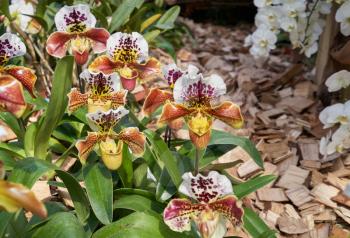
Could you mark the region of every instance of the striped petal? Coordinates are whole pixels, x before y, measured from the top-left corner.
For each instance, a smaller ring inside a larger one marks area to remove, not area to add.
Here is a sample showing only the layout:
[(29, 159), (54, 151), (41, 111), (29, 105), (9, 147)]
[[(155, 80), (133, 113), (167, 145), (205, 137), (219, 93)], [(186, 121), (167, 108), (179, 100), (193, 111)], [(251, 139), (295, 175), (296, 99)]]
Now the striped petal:
[(137, 127), (131, 127), (123, 129), (118, 135), (117, 138), (127, 144), (131, 150), (135, 155), (136, 156), (141, 156), (144, 152), (145, 148), (145, 144), (146, 140), (145, 136), (142, 132), (141, 133)]
[(178, 232), (189, 231), (191, 230), (191, 218), (198, 215), (200, 211), (205, 209), (205, 205), (199, 204), (193, 204), (187, 199), (172, 199), (164, 210), (163, 217), (165, 224), (167, 224), (171, 230)]
[(165, 90), (161, 90), (157, 88), (152, 88), (146, 98), (143, 105), (143, 112), (147, 115), (149, 116), (152, 113), (159, 107), (163, 104), (168, 100), (172, 100), (173, 96), (171, 92)]
[(226, 101), (219, 105), (219, 106), (207, 109), (206, 112), (211, 115), (221, 120), (232, 127), (237, 128), (241, 128), (244, 123), (244, 120), (240, 110), (240, 107), (232, 102)]
[(82, 164), (85, 164), (86, 160), (87, 160), (88, 156), (94, 148), (97, 143), (103, 139), (103, 138), (99, 133), (95, 132), (88, 132), (88, 136), (83, 140), (78, 140), (75, 146), (77, 146), (76, 147), (78, 151), (78, 155), (79, 159)]
[(183, 106), (180, 104), (175, 104), (168, 102), (164, 105), (160, 118), (159, 119), (159, 123), (169, 122), (176, 119), (186, 116), (192, 113), (194, 111), (191, 109), (189, 109), (184, 106)]
[(21, 116), (24, 112), (26, 108), (26, 104), (23, 93), (23, 87), (21, 83), (13, 77), (9, 75), (3, 75), (1, 76), (0, 77), (0, 109), (3, 109), (10, 112), (16, 116), (17, 117), (21, 117)]
[(76, 88), (72, 88), (70, 92), (67, 96), (68, 96), (68, 112), (71, 113), (78, 109), (79, 108), (87, 104), (88, 100), (88, 94), (83, 94), (79, 92)]
[(92, 72), (102, 72), (105, 74), (111, 74), (116, 71), (124, 65), (118, 62), (113, 62), (107, 55), (103, 55), (98, 57), (89, 65), (88, 69)]
[(223, 198), (217, 200), (217, 201), (213, 202), (208, 205), (212, 210), (219, 213), (228, 219), (233, 225), (237, 225), (241, 223), (242, 223), (244, 211), (241, 205), (241, 202), (237, 200), (237, 198), (233, 195), (228, 195)]
[(20, 184), (13, 183), (2, 180), (0, 180), (0, 209), (4, 209), (9, 212), (15, 212), (20, 209), (23, 208), (30, 212), (43, 218), (47, 217), (47, 212), (45, 207), (43, 203), (37, 199), (35, 195), (32, 191)]
[(215, 171), (210, 171), (207, 176), (200, 174), (200, 173), (195, 176), (193, 176), (191, 172), (184, 173), (182, 177), (183, 181), (180, 185), (179, 190), (182, 193), (200, 202), (205, 204), (216, 201), (220, 197), (233, 193), (232, 185), (230, 181), (226, 176), (222, 175)]
[(34, 88), (37, 78), (33, 70), (29, 68), (21, 66), (11, 66), (13, 65), (5, 67), (5, 72), (9, 74), (15, 78), (22, 83), (25, 88), (34, 96)]
[(63, 58), (66, 54), (69, 45), (69, 41), (75, 37), (74, 35), (64, 32), (53, 32), (48, 38), (46, 44), (46, 50), (49, 55), (59, 58)]

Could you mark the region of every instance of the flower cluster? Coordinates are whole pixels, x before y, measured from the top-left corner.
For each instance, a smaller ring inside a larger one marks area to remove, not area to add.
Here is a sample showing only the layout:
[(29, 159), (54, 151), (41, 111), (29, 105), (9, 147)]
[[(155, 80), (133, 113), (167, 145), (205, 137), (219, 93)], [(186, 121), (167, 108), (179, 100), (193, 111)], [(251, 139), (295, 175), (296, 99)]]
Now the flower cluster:
[[(319, 118), (323, 124), (324, 128), (328, 128), (337, 126), (338, 128), (333, 134), (322, 138), (320, 144), (320, 153), (324, 155), (328, 155), (332, 154), (336, 152), (340, 153), (344, 151), (344, 149), (350, 149), (350, 100), (344, 103), (338, 103), (327, 107), (320, 113)], [(346, 70), (342, 70), (332, 75), (327, 79), (325, 84), (328, 88), (328, 92), (334, 92), (346, 89), (350, 84), (350, 72)]]
[(211, 171), (206, 177), (200, 174), (193, 176), (191, 172), (186, 173), (182, 176), (183, 180), (178, 191), (196, 201), (194, 203), (187, 199), (172, 199), (164, 211), (163, 215), (165, 223), (173, 230), (178, 232), (189, 231), (191, 230), (191, 221), (195, 222), (199, 231), (204, 238), (217, 237), (224, 237), (227, 230), (226, 225), (226, 220), (228, 220), (234, 225), (238, 225), (242, 223), (243, 211), (241, 204), (233, 194), (233, 190), (230, 180), (225, 176), (221, 175), (215, 171)]
[(254, 4), (258, 7), (258, 12), (255, 18), (256, 30), (253, 34), (248, 36), (245, 41), (245, 46), (251, 46), (250, 53), (256, 58), (268, 56), (270, 51), (276, 47), (277, 35), (281, 30), (289, 34), (289, 38), (292, 44), (293, 48), (300, 48), (302, 53), (309, 57), (317, 51), (318, 47), (318, 40), (324, 25), (323, 15), (330, 13), (331, 6), (331, 2), (326, 0), (315, 1), (297, 0), (254, 0)]
[(12, 113), (17, 117), (20, 117), (24, 112), (26, 108), (26, 103), (24, 97), (23, 90), (23, 86), (34, 96), (34, 86), (37, 78), (35, 75), (33, 70), (22, 66), (9, 65), (8, 63), (10, 59), (18, 56), (22, 56), (26, 54), (26, 48), (24, 44), (19, 37), (14, 34), (8, 33), (4, 33), (0, 38), (0, 90), (1, 94), (0, 99), (0, 108), (1, 108)]

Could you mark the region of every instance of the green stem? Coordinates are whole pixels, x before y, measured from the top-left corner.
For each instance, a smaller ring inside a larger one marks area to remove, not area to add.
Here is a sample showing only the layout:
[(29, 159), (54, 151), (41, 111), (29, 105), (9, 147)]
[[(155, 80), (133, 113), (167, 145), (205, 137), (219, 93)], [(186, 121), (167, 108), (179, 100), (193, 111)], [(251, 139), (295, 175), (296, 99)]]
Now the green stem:
[(200, 152), (198, 148), (196, 146), (195, 157), (194, 172), (194, 176), (196, 176), (199, 172), (199, 156), (200, 158), (199, 153)]
[(77, 72), (77, 76), (79, 84), (79, 88), (81, 93), (85, 93), (85, 84), (84, 79), (83, 81), (80, 77), (80, 75), (82, 71), (82, 66), (77, 64), (76, 63), (77, 68), (76, 66)]

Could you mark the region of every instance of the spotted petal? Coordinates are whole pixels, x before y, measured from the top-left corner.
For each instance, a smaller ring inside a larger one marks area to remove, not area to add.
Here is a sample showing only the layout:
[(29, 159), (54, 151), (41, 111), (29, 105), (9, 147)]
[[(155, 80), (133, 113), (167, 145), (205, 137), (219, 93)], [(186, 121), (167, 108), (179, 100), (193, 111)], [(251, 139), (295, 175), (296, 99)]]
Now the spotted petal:
[(10, 33), (4, 33), (0, 38), (0, 65), (2, 65), (6, 64), (8, 60), (14, 57), (19, 56), (26, 54), (26, 48), (24, 44), (18, 36), (14, 34)]
[(20, 184), (13, 183), (2, 180), (0, 180), (0, 209), (4, 209), (9, 212), (14, 212), (22, 208), (26, 209), (34, 214), (44, 218), (48, 215), (45, 207), (42, 202), (38, 200), (32, 191)]
[(176, 104), (168, 102), (164, 105), (160, 118), (159, 119), (159, 123), (169, 122), (174, 120), (188, 115), (192, 113), (194, 111), (180, 104)]
[(190, 231), (191, 229), (191, 217), (193, 216), (197, 216), (200, 212), (200, 211), (205, 209), (205, 205), (199, 204), (193, 204), (187, 199), (172, 199), (165, 209), (163, 215), (164, 222), (169, 226), (169, 228), (177, 232)]
[(154, 112), (154, 111), (168, 100), (172, 100), (173, 96), (171, 92), (165, 90), (161, 90), (157, 88), (152, 88), (147, 96), (143, 105), (143, 112), (147, 115), (149, 115)]
[(87, 114), (87, 118), (90, 126), (94, 131), (106, 132), (109, 132), (117, 123), (121, 118), (129, 113), (130, 112), (123, 107), (120, 107), (116, 109), (115, 110), (111, 109), (105, 112), (99, 110), (96, 112)]
[(124, 129), (118, 134), (117, 138), (127, 144), (133, 153), (137, 156), (141, 156), (144, 152), (146, 139), (144, 134), (142, 132), (141, 133), (137, 127), (130, 127)]
[(56, 27), (58, 31), (63, 31), (72, 33), (81, 32), (94, 27), (96, 23), (96, 19), (92, 13), (91, 14), (90, 9), (88, 5), (82, 4), (76, 4), (78, 5), (70, 6), (65, 6), (60, 9), (55, 16), (55, 21)]
[(68, 112), (71, 113), (78, 109), (79, 108), (87, 104), (88, 100), (88, 94), (83, 94), (79, 92), (76, 88), (72, 88), (69, 94), (67, 95), (69, 100), (68, 101)]
[(0, 109), (2, 109), (10, 112), (16, 116), (16, 117), (20, 117), (24, 112), (26, 108), (26, 104), (23, 93), (23, 88), (21, 83), (13, 77), (9, 75), (2, 75), (4, 76), (0, 76)]
[(81, 35), (91, 39), (92, 41), (92, 48), (95, 54), (101, 53), (105, 51), (106, 49), (107, 41), (110, 35), (108, 31), (103, 28), (94, 28), (90, 29)]
[(66, 33), (67, 32), (53, 32), (48, 38), (46, 44), (46, 51), (47, 51), (49, 55), (59, 58), (63, 58), (66, 54), (69, 45), (69, 41), (74, 38), (74, 35)]
[(206, 112), (211, 115), (221, 120), (226, 123), (232, 127), (237, 128), (241, 128), (244, 122), (243, 116), (242, 116), (240, 108), (238, 105), (228, 101), (226, 101), (219, 105), (219, 106), (207, 109)]
[(109, 74), (105, 74), (102, 72), (90, 72), (90, 71), (86, 69), (80, 74), (80, 78), (86, 81), (87, 84), (90, 90), (93, 95), (99, 95), (101, 96), (109, 94), (115, 91), (117, 91), (121, 89), (120, 80), (120, 76), (116, 73)]
[(229, 195), (222, 198), (209, 204), (209, 207), (214, 211), (218, 212), (224, 216), (228, 219), (229, 219), (232, 224), (235, 225), (242, 223), (243, 216), (244, 210), (242, 209), (241, 202), (237, 200), (237, 198), (233, 195)]
[(166, 80), (167, 80), (169, 86), (172, 87), (173, 87), (175, 83), (184, 73), (181, 69), (178, 68), (176, 64), (169, 64), (162, 67), (162, 72), (165, 79)]
[(140, 63), (144, 61), (148, 58), (148, 45), (147, 41), (143, 37), (143, 36), (136, 32), (132, 32), (131, 34), (127, 33), (118, 32), (111, 35), (107, 42), (107, 55), (116, 62), (117, 61), (125, 63), (131, 63), (135, 62)]
[(195, 75), (186, 74), (177, 80), (174, 86), (174, 98), (175, 102), (180, 103), (189, 103), (193, 105), (197, 103), (201, 104), (205, 103), (222, 95), (226, 92), (226, 86), (223, 80), (220, 76), (214, 74), (210, 76), (205, 78), (200, 74)]
[(233, 192), (232, 185), (230, 181), (226, 176), (222, 175), (215, 171), (210, 171), (209, 174), (205, 176), (199, 173), (194, 177), (190, 171), (182, 175), (183, 181), (179, 187), (179, 191), (184, 194), (202, 203), (209, 203), (215, 201), (219, 198), (228, 194), (232, 194)]
[(34, 88), (37, 78), (33, 70), (29, 68), (21, 66), (11, 66), (13, 65), (5, 67), (5, 72), (12, 76), (22, 83), (25, 88), (33, 95), (34, 95)]
[(116, 70), (124, 66), (119, 62), (113, 62), (107, 55), (103, 55), (96, 58), (89, 66), (89, 71), (94, 72), (102, 72), (105, 74), (113, 74), (111, 73), (118, 71)]
[(79, 160), (80, 160), (82, 164), (85, 164), (85, 160), (86, 161), (88, 156), (94, 148), (97, 143), (103, 139), (103, 136), (102, 136), (96, 132), (88, 132), (88, 136), (83, 140), (78, 140), (75, 146), (77, 147), (78, 153)]

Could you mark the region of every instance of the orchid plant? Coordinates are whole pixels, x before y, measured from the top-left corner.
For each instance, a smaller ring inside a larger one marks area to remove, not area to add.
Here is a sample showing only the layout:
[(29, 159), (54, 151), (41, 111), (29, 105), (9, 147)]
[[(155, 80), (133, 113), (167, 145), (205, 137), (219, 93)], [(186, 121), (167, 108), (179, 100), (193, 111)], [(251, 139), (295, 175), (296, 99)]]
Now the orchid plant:
[[(91, 6), (85, 1), (72, 6), (68, 1), (48, 3), (17, 0), (0, 8), (1, 13), (5, 15), (7, 30), (16, 32), (3, 34), (0, 38), (0, 106), (2, 110), (0, 117), (15, 133), (16, 138), (0, 145), (0, 237), (13, 237), (25, 233), (25, 237), (72, 237), (76, 238), (117, 236), (148, 237), (197, 237), (212, 238), (225, 237), (228, 221), (237, 229), (244, 229), (251, 234), (274, 234), (251, 208), (243, 208), (241, 198), (274, 180), (274, 176), (261, 176), (233, 187), (229, 176), (212, 162), (235, 146), (241, 145), (258, 165), (262, 167), (262, 160), (252, 142), (229, 133), (212, 130), (213, 119), (218, 119), (235, 128), (243, 127), (243, 117), (239, 106), (229, 101), (220, 102), (220, 97), (226, 93), (226, 86), (223, 79), (215, 74), (204, 77), (194, 65), (188, 65), (186, 70), (180, 69), (176, 64), (162, 65), (149, 49), (151, 39), (172, 29), (180, 9), (176, 5), (165, 11), (153, 2), (141, 7), (142, 1), (130, 0), (113, 3), (106, 1), (94, 1)], [(51, 191), (60, 191), (63, 185), (68, 192), (72, 201), (69, 211), (60, 202), (41, 201), (33, 188), (39, 178), (43, 187), (50, 183)], [(186, 125), (189, 131), (190, 140), (162, 139), (163, 123), (167, 123), (167, 128), (178, 129)], [(148, 94), (141, 109), (148, 118), (140, 119), (140, 103), (131, 101), (137, 83), (141, 84)], [(153, 86), (148, 93), (147, 80), (161, 75), (169, 84), (165, 90)], [(150, 120), (157, 108), (163, 109), (157, 124)], [(211, 149), (217, 144), (226, 146), (218, 151)], [(17, 62), (11, 58), (23, 56), (23, 60)], [(21, 63), (29, 64), (33, 69), (17, 65)], [(34, 23), (41, 25), (32, 31)], [(16, 235), (11, 227), (16, 227)], [(260, 186), (247, 186), (253, 183)], [(43, 88), (49, 92), (43, 94)]]

